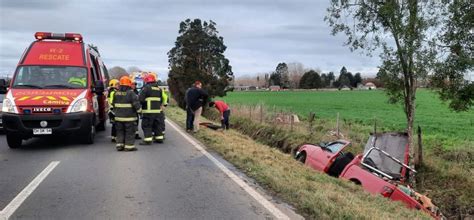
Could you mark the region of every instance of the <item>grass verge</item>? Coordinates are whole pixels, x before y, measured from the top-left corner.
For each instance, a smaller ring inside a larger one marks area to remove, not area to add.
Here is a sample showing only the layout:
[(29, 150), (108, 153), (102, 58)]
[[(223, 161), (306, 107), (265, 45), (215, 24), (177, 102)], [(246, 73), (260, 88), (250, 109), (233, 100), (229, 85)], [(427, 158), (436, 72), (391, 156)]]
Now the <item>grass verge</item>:
[[(370, 195), (357, 186), (349, 182), (331, 177), (313, 170), (300, 164), (289, 155), (263, 144), (256, 142), (251, 138), (234, 130), (224, 132), (202, 129), (194, 136), (209, 148), (215, 151), (249, 176), (253, 178), (262, 186), (296, 208), (300, 214), (311, 219), (430, 219), (427, 215), (421, 212), (405, 208), (401, 203), (392, 202), (382, 197)], [(168, 107), (166, 116), (183, 127), (185, 120), (185, 112), (177, 107)]]
[[(454, 147), (445, 147), (445, 140), (438, 138), (424, 138), (424, 165), (418, 170), (416, 190), (430, 197), (441, 209), (444, 215), (450, 218), (457, 219), (471, 218), (474, 214), (474, 180), (473, 176), (474, 172), (474, 150), (468, 141), (464, 142), (460, 142)], [(263, 123), (244, 117), (233, 115), (231, 122), (232, 127), (262, 144), (274, 147), (285, 153), (293, 152), (300, 145), (306, 143), (318, 143), (322, 141), (329, 141), (339, 139), (330, 133), (335, 129), (335, 123), (331, 121), (323, 119), (318, 120), (314, 129), (314, 133), (310, 135), (306, 130), (307, 124), (305, 121), (294, 127), (293, 132), (286, 126), (279, 126), (275, 124)], [(341, 122), (340, 130), (345, 139), (352, 141), (352, 147), (348, 150), (355, 154), (361, 153), (371, 131), (371, 127), (349, 120), (345, 120)], [(216, 111), (206, 111), (206, 117), (216, 120), (219, 117)]]

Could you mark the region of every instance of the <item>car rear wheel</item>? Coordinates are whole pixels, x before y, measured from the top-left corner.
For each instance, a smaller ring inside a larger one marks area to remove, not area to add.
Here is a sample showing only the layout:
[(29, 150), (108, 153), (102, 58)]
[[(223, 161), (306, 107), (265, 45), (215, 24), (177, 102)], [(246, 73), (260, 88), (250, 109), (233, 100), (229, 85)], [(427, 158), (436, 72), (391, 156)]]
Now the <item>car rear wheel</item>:
[(6, 137), (8, 146), (11, 148), (17, 148), (21, 147), (22, 143), (22, 139), (19, 137), (12, 135), (7, 135)]

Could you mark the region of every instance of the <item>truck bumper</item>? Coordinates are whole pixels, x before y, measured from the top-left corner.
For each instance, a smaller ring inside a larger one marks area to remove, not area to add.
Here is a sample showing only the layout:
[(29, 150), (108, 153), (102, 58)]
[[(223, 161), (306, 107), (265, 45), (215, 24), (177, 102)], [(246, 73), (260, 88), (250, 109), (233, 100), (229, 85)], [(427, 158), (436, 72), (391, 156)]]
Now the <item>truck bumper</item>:
[[(88, 134), (92, 126), (93, 118), (94, 114), (90, 112), (83, 112), (81, 113), (72, 113), (53, 115), (22, 115), (7, 113), (3, 113), (2, 118), (5, 133), (8, 135), (14, 135), (23, 139), (27, 139), (35, 136), (40, 137), (55, 135), (70, 135), (74, 134), (79, 135)], [(51, 128), (53, 134), (49, 135), (33, 135), (33, 128)], [(47, 127), (43, 127), (39, 124), (43, 121), (47, 121)]]

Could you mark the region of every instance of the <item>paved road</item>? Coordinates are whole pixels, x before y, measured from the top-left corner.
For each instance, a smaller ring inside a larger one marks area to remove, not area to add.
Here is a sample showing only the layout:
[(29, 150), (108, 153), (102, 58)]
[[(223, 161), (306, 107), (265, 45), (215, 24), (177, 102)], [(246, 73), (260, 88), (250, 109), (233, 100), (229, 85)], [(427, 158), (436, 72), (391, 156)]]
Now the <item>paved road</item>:
[[(53, 161), (59, 161), (59, 163), (13, 213), (10, 219), (275, 219), (274, 212), (265, 207), (227, 175), (213, 162), (196, 148), (176, 130), (168, 125), (166, 143), (152, 146), (138, 146), (139, 150), (135, 152), (117, 152), (108, 138), (109, 130), (98, 134), (95, 145), (81, 145), (67, 137), (55, 139), (34, 139), (27, 141), (21, 149), (8, 149), (4, 134), (0, 135), (0, 210), (4, 209), (25, 187)], [(276, 204), (279, 210), (292, 218), (299, 218), (283, 205)], [(218, 158), (223, 163), (229, 165)]]

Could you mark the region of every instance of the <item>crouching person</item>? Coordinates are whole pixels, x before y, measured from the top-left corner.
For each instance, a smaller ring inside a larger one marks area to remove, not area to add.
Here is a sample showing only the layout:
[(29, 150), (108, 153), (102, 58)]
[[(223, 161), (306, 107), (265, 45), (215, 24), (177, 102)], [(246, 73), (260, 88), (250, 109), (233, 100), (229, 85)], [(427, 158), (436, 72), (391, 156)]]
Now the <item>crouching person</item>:
[(163, 104), (165, 97), (164, 91), (159, 88), (156, 82), (155, 76), (150, 74), (145, 77), (144, 80), (146, 84), (141, 91), (139, 95), (139, 100), (142, 105), (142, 129), (144, 133), (144, 140), (139, 144), (144, 145), (150, 145), (155, 141), (159, 143), (163, 143), (164, 137), (163, 131), (164, 125), (164, 116), (162, 113), (163, 108)]
[(209, 107), (215, 107), (220, 113), (221, 121), (221, 125), (222, 129), (228, 130), (229, 129), (229, 125), (230, 109), (228, 105), (223, 101), (217, 100), (218, 101), (213, 101), (209, 103)]
[(135, 140), (135, 135), (137, 124), (137, 114), (141, 112), (141, 106), (137, 96), (133, 91), (131, 86), (132, 82), (128, 76), (123, 76), (120, 80), (120, 86), (118, 90), (114, 93), (113, 102), (112, 104), (114, 109), (115, 117), (116, 130), (117, 134), (116, 139), (116, 147), (118, 151), (126, 150), (127, 151), (133, 151), (137, 149), (134, 144)]

